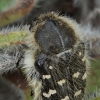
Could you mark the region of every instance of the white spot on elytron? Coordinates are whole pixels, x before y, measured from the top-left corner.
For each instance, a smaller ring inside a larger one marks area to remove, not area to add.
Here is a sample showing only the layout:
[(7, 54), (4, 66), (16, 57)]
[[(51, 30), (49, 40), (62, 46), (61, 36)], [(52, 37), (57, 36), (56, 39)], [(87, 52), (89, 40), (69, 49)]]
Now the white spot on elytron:
[(60, 99), (63, 100), (69, 100), (69, 97), (67, 95), (64, 99)]
[(51, 66), (49, 66), (49, 69), (53, 69), (53, 67)]
[(84, 63), (85, 59), (85, 55), (82, 60)]
[(51, 75), (43, 75), (43, 79), (50, 79), (51, 77)]
[(48, 93), (43, 92), (43, 96), (47, 97), (48, 98), (52, 95), (58, 92), (56, 90), (52, 90), (50, 89)]
[(79, 52), (79, 56), (83, 55), (81, 54), (83, 53)]
[(58, 81), (57, 83), (62, 86), (66, 81), (65, 79)]
[(43, 75), (43, 79), (50, 79), (51, 77), (51, 75)]
[(74, 96), (77, 96), (81, 94), (81, 90), (80, 90), (76, 92), (75, 92)]
[(75, 78), (79, 78), (77, 77), (81, 74), (78, 72), (74, 73), (73, 76)]
[(87, 78), (87, 76), (86, 72), (85, 72), (82, 78), (83, 80)]

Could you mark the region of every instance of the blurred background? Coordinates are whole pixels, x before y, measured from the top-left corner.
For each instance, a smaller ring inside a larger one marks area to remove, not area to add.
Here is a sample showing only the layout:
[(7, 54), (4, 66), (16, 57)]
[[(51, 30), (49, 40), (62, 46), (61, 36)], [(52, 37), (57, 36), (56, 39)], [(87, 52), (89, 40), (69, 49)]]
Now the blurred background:
[[(90, 62), (91, 64), (91, 68), (89, 72), (89, 76), (86, 91), (89, 92), (93, 93), (92, 92), (100, 89), (100, 0), (0, 0), (0, 29), (1, 31), (9, 27), (17, 26), (22, 25), (29, 25), (41, 14), (49, 12), (54, 11), (60, 14), (61, 15), (70, 17), (75, 20), (76, 20), (78, 24), (80, 24), (82, 32), (82, 34), (87, 42), (89, 54), (91, 58)], [(15, 84), (14, 87), (17, 88), (17, 86), (19, 90), (16, 89), (16, 91), (21, 91), (21, 94), (18, 94), (18, 96), (14, 98), (17, 98), (15, 99), (10, 99), (11, 100), (25, 100), (26, 97), (26, 100), (32, 100), (32, 96), (31, 98), (30, 93), (31, 88), (29, 87), (28, 86), (25, 76), (22, 74), (20, 70), (19, 70), (12, 73), (3, 74), (3, 78), (4, 76), (6, 80), (3, 82), (7, 82), (7, 80)], [(10, 91), (6, 89), (5, 92), (6, 95)], [(4, 100), (1, 98), (5, 98), (4, 97), (0, 98), (0, 100)], [(0, 91), (1, 94), (3, 94), (2, 91)], [(0, 83), (2, 88), (2, 86), (3, 84)], [(3, 99), (5, 100), (9, 100), (7, 99)], [(19, 95), (21, 97), (18, 97)], [(100, 98), (97, 99), (100, 100)], [(3, 89), (5, 89), (4, 87)]]

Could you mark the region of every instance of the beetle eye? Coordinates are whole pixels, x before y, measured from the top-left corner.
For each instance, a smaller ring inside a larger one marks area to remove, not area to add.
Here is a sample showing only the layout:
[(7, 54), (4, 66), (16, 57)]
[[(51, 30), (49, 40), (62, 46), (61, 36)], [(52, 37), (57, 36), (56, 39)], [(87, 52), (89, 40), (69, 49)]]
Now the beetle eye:
[(43, 59), (37, 59), (35, 62), (35, 67), (37, 71), (41, 74), (45, 74), (46, 73), (44, 67), (44, 65), (46, 58), (41, 58)]
[(37, 59), (35, 63), (37, 67), (38, 68), (40, 69), (42, 66), (43, 68), (44, 60), (45, 59), (38, 59), (38, 61)]

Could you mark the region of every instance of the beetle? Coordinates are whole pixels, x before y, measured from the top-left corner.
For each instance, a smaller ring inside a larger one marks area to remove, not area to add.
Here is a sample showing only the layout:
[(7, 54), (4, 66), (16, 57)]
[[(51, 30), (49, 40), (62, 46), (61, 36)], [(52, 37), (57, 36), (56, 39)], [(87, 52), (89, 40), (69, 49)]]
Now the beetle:
[(82, 35), (78, 25), (75, 21), (70, 18), (63, 16), (59, 16), (59, 14), (53, 12), (49, 13), (40, 15), (30, 28), (32, 34), (26, 37), (26, 45), (30, 48), (26, 51), (25, 55), (24, 64), (25, 64), (24, 69), (24, 73), (25, 73), (30, 86), (31, 86), (34, 93), (34, 99), (37, 100), (82, 100), (83, 97), (85, 92), (87, 73), (87, 68), (89, 65), (88, 57), (85, 43), (83, 39), (82, 40)]

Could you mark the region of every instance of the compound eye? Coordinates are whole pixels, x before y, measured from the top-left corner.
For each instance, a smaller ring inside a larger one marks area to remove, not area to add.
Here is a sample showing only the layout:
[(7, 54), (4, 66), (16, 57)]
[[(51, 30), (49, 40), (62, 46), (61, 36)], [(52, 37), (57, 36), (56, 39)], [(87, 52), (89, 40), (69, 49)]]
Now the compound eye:
[(39, 68), (43, 67), (44, 61), (44, 59), (38, 59), (38, 61), (37, 59), (35, 63), (37, 67), (38, 68)]
[(46, 72), (44, 68), (44, 64), (46, 60), (46, 58), (41, 58), (43, 59), (37, 59), (35, 62), (35, 67), (37, 71), (41, 74), (45, 74)]

